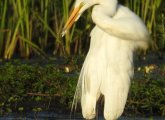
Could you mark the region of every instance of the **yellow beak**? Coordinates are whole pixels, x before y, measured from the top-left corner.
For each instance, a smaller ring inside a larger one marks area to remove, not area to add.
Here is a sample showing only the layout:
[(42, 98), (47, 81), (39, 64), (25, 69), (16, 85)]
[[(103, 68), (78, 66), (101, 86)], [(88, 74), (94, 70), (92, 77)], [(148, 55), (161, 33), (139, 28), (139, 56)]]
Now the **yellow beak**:
[(81, 4), (77, 7), (75, 8), (74, 9), (71, 14), (63, 29), (62, 34), (63, 37), (66, 33), (68, 29), (69, 30), (72, 26), (78, 16), (80, 11), (84, 4), (83, 3), (79, 3)]

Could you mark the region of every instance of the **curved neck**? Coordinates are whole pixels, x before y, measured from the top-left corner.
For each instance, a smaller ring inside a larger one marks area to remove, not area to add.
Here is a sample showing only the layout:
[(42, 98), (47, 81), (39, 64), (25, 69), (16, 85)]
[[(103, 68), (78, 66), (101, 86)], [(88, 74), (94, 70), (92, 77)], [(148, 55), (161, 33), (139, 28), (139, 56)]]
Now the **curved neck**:
[(98, 0), (99, 4), (105, 9), (103, 9), (104, 13), (110, 16), (112, 16), (116, 13), (118, 4), (118, 0)]

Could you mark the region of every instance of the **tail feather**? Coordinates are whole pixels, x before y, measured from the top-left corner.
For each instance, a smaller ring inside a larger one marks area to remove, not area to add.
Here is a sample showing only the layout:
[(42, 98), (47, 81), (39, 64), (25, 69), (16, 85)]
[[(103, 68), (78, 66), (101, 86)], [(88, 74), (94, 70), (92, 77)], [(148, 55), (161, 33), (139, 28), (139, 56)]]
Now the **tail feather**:
[(83, 74), (83, 68), (82, 68), (78, 81), (77, 85), (74, 96), (71, 108), (71, 113), (72, 113), (76, 111), (78, 102), (80, 102), (82, 93), (82, 88)]

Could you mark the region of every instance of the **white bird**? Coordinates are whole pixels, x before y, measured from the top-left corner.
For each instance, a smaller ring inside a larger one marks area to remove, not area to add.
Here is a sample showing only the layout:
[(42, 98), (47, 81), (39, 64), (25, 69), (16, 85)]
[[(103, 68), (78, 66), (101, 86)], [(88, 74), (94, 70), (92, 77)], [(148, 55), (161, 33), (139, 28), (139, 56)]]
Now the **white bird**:
[(91, 38), (90, 47), (82, 68), (81, 70), (75, 95), (75, 100), (79, 95), (81, 98), (81, 104), (83, 117), (86, 119), (93, 119), (96, 115), (96, 104), (101, 94), (104, 96), (104, 118), (107, 120), (116, 120), (120, 117), (123, 112), (126, 102), (129, 90), (130, 85), (130, 81), (133, 76), (134, 71), (133, 68), (133, 54), (136, 48), (140, 48), (145, 49), (148, 47), (149, 38), (149, 34), (147, 29), (145, 25), (139, 17), (129, 9), (119, 4), (117, 0), (76, 0), (75, 6), (73, 11), (63, 30), (63, 36), (70, 27), (71, 27), (74, 22), (78, 20), (78, 19), (85, 10), (94, 5), (92, 13), (92, 17), (93, 21), (96, 25), (90, 34)]

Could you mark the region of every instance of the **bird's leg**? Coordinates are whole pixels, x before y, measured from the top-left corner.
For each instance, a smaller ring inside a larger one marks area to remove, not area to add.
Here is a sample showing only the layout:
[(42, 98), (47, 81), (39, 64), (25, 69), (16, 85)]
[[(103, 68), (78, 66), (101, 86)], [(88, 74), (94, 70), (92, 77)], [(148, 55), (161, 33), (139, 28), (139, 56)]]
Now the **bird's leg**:
[(95, 118), (96, 113), (95, 109), (96, 105), (96, 98), (92, 95), (87, 93), (83, 95), (82, 94), (81, 103), (82, 109), (83, 117), (90, 120), (91, 119)]

